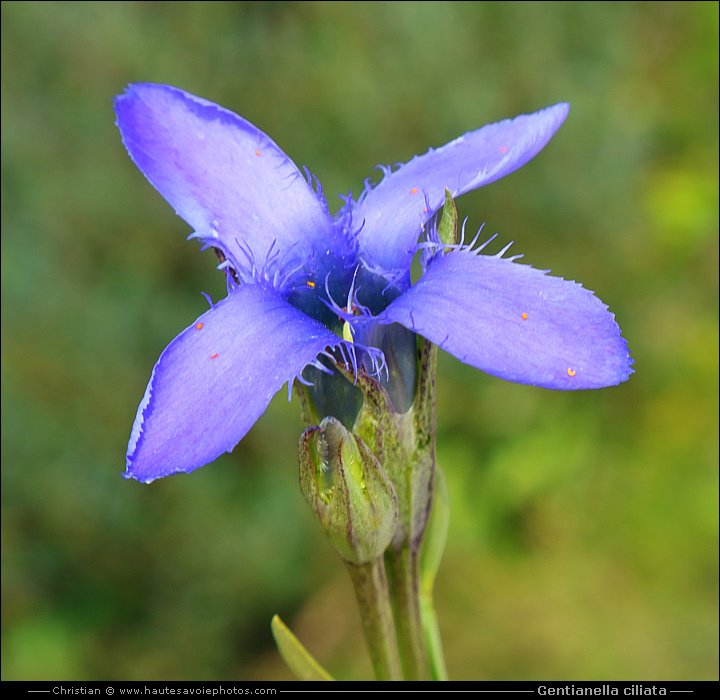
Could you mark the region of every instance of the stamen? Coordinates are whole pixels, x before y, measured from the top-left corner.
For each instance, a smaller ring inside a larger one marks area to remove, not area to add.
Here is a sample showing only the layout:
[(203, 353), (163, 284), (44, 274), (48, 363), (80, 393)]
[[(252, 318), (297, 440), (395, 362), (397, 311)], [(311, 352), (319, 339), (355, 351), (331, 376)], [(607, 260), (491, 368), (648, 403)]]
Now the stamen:
[(310, 280), (306, 281), (306, 285), (311, 288), (315, 288), (316, 287), (316, 283), (313, 281), (308, 281)]
[(567, 374), (571, 377), (575, 376), (576, 375), (576, 371), (574, 369), (570, 368), (567, 369)]
[(411, 190), (411, 194), (416, 194), (418, 191), (418, 189), (416, 188), (414, 188)]
[(528, 317), (527, 313), (524, 313), (523, 311), (522, 316), (523, 320), (527, 320), (528, 318)]
[(218, 353), (216, 353), (212, 355), (211, 354), (210, 359), (214, 359), (218, 357)]
[(194, 327), (198, 330), (202, 329), (203, 327), (203, 323), (201, 322)]
[(260, 156), (260, 151), (258, 150), (256, 150), (255, 153), (256, 156)]
[(507, 151), (507, 147), (504, 146), (500, 148), (501, 152), (505, 152)]

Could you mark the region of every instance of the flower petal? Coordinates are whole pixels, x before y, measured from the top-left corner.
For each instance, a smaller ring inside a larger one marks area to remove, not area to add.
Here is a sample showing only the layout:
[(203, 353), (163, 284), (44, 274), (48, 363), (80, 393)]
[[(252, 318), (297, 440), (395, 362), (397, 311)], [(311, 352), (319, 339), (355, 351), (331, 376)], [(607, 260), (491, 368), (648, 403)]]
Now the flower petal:
[(373, 265), (386, 270), (404, 270), (409, 268), (422, 225), (443, 205), (445, 188), (455, 197), (500, 179), (523, 166), (542, 150), (567, 117), (570, 106), (566, 103), (561, 103), (529, 115), (523, 115), (486, 126), (466, 134), (438, 149), (416, 157), (392, 173), (388, 172), (378, 185), (364, 193), (355, 208), (353, 218), (357, 225), (365, 221), (359, 236), (361, 255)]
[(213, 103), (172, 87), (152, 84), (134, 84), (115, 100), (117, 123), (130, 156), (151, 183), (194, 230), (204, 243), (220, 248), (235, 265), (248, 265), (247, 256), (241, 251), (238, 241), (250, 250), (257, 268), (262, 267), (274, 242), (273, 252), (285, 254), (295, 246), (295, 258), (308, 258), (308, 245), (325, 254), (330, 239), (331, 222), (324, 199), (315, 193), (292, 161), (268, 136), (238, 115)]
[(272, 398), (285, 382), (291, 381), (328, 346), (337, 346), (342, 341), (320, 324), (288, 304), (273, 291), (268, 291), (257, 285), (242, 285), (200, 317), (165, 349), (155, 367), (144, 397), (139, 407), (128, 446), (126, 477), (146, 482), (177, 472), (189, 472), (212, 461), (225, 451), (230, 452), (264, 411)]
[(618, 384), (626, 380), (633, 371), (631, 358), (614, 317), (594, 294), (577, 283), (548, 275), (543, 271), (496, 256), (479, 255), (466, 250), (456, 250), (436, 259), (416, 284), (388, 306), (377, 318), (382, 322), (398, 322), (432, 341), (464, 362), (508, 381), (562, 390), (599, 388)]

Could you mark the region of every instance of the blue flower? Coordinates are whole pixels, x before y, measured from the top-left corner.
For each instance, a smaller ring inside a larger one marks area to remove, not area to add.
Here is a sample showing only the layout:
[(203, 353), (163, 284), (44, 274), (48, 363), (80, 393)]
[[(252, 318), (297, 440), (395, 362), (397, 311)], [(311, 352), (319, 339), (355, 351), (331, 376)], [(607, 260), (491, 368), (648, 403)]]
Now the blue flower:
[[(570, 106), (562, 103), (531, 114), (485, 126), (395, 168), (384, 168), (381, 182), (366, 185), (356, 202), (349, 193), (337, 215), (331, 216), (319, 182), (306, 171), (306, 177), (267, 135), (231, 111), (167, 85), (135, 84), (115, 100), (117, 123), (129, 154), (142, 173), (194, 230), (193, 237), (215, 250), (227, 277), (228, 293), (172, 341), (159, 358), (137, 412), (128, 447), (125, 477), (147, 482), (177, 472), (189, 472), (232, 450), (265, 410), (272, 397), (288, 381), (321, 382), (334, 361), (383, 375), (396, 409), (404, 410), (412, 399), (416, 333), (423, 336), (464, 362), (508, 381), (561, 390), (598, 388), (624, 382), (633, 371), (627, 347), (613, 316), (595, 295), (580, 285), (515, 262), (518, 256), (481, 255), (469, 245), (442, 246), (433, 230), (434, 217), (445, 201), (446, 187), (454, 197), (492, 182), (523, 166), (543, 148), (565, 120)], [(411, 285), (411, 261), (420, 250), (425, 273)]]

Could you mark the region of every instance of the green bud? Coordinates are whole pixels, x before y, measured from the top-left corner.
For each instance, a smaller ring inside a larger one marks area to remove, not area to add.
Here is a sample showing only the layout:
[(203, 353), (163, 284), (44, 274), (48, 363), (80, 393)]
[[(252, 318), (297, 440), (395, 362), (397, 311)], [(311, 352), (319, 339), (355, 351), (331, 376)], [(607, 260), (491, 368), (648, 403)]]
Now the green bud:
[(299, 444), (300, 485), (302, 492), (333, 546), (343, 559), (354, 564), (364, 564), (381, 556), (394, 536), (398, 519), (397, 497), (390, 481), (375, 456), (362, 439), (348, 431), (341, 422), (332, 417), (326, 417), (319, 426), (310, 427), (303, 432)]
[(449, 189), (445, 188), (445, 200), (442, 214), (438, 226), (438, 234), (441, 241), (446, 247), (446, 253), (450, 245), (458, 243), (457, 230), (457, 222), (458, 218), (455, 204)]

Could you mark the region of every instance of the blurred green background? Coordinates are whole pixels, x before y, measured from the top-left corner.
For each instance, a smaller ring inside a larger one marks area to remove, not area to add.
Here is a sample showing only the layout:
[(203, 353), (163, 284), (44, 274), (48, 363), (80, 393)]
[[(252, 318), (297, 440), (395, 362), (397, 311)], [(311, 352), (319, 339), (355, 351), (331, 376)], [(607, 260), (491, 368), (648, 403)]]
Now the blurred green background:
[(636, 374), (621, 387), (596, 392), (558, 393), (505, 383), (441, 356), (438, 380), (438, 455), (449, 482), (452, 507), (449, 541), (435, 595), (451, 678), (460, 679), (650, 680), (717, 679), (718, 253), (718, 3), (697, 2), (2, 2), (2, 671), (4, 679), (213, 680), (290, 678), (271, 642), (269, 619), (278, 612), (331, 673), (344, 680), (371, 677), (349, 579), (321, 535), (297, 487), (296, 442), (302, 429), (298, 404), (281, 394), (233, 453), (190, 476), (176, 476), (145, 486), (120, 479), (130, 428), (153, 364), (168, 342), (207, 308), (200, 291), (222, 297), (225, 285), (213, 255), (184, 240), (191, 231), (134, 168), (113, 125), (112, 97), (132, 81), (168, 82), (235, 110), (267, 132), (296, 161), (318, 175), (334, 211), (337, 193), (356, 192), (376, 164), (403, 161), (474, 128), (563, 100), (573, 103), (570, 118), (544, 153), (520, 172), (457, 201), (470, 230), (501, 233), (493, 252), (512, 239), (525, 261), (593, 288), (615, 313), (635, 359)]

